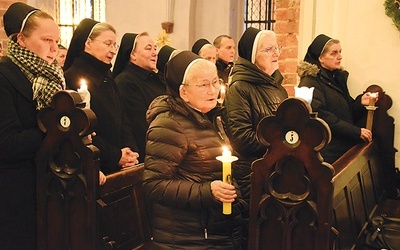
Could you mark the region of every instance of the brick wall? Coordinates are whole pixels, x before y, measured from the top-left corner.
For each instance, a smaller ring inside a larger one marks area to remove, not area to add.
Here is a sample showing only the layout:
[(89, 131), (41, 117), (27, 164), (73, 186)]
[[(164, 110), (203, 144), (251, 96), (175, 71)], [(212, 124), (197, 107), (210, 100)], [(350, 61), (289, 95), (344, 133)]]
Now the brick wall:
[[(14, 1), (0, 0), (0, 19), (1, 17), (0, 26), (0, 48), (2, 53), (5, 54), (7, 45), (7, 37), (4, 30), (3, 20), (3, 16), (5, 12), (12, 3), (16, 2), (18, 1)], [(22, 2), (27, 3), (27, 0), (20, 0), (17, 2)]]
[(275, 16), (276, 22), (274, 31), (276, 32), (278, 40), (278, 44), (282, 45), (283, 48), (279, 63), (280, 70), (284, 77), (284, 86), (287, 90), (289, 95), (293, 97), (294, 91), (293, 87), (297, 85), (297, 66), (299, 61), (298, 54), (298, 47), (299, 25), (300, 4), (300, 0), (276, 0), (276, 11)]

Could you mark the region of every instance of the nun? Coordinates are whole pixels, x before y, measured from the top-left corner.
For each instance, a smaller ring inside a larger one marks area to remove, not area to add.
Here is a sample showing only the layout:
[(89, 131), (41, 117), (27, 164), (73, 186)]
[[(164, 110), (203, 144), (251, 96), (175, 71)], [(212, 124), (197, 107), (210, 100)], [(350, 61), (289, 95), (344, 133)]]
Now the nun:
[(249, 202), (250, 196), (250, 183), (251, 163), (256, 159), (261, 158), (266, 151), (266, 147), (259, 142), (256, 137), (256, 129), (259, 122), (265, 117), (273, 114), (281, 102), (288, 97), (286, 90), (282, 86), (283, 78), (278, 68), (278, 58), (282, 48), (278, 45), (275, 33), (269, 30), (259, 30), (250, 26), (243, 34), (238, 43), (239, 56), (235, 62), (230, 76), (231, 80), (224, 104), (226, 109), (226, 113), (224, 119), (228, 135), (232, 143), (232, 146), (239, 158), (233, 165), (233, 175), (238, 180), (244, 199)]
[[(331, 130), (332, 138), (329, 144), (321, 150), (321, 154), (326, 162), (332, 163), (357, 143), (372, 141), (372, 131), (366, 128), (357, 126), (356, 121), (367, 114), (364, 106), (369, 105), (370, 92), (365, 93), (354, 100), (350, 95), (347, 84), (349, 73), (343, 69), (341, 64), (342, 56), (342, 51), (340, 41), (332, 38), (324, 34), (318, 34), (309, 46), (304, 59), (299, 65), (298, 72), (300, 79), (299, 87), (314, 87), (313, 99), (311, 105), (314, 112), (318, 112), (318, 116), (322, 119), (327, 122)], [(373, 98), (374, 103), (377, 97)]]
[(116, 32), (113, 26), (107, 23), (101, 23), (87, 17), (80, 22), (72, 37), (64, 66), (66, 82), (70, 89), (77, 90), (86, 85), (90, 95), (90, 107), (96, 115), (97, 119), (97, 125), (95, 129), (95, 136), (92, 137), (92, 142), (100, 151), (100, 170), (106, 174), (117, 171), (123, 168), (133, 166), (138, 163), (138, 156), (136, 144), (129, 128), (129, 121), (118, 96), (118, 90), (110, 70), (112, 66), (111, 62), (116, 53), (119, 46), (116, 42)]
[(140, 34), (128, 33), (124, 34), (118, 54), (116, 59), (114, 71), (115, 81), (118, 87), (121, 103), (126, 110), (130, 124), (130, 130), (134, 137), (138, 147), (139, 157), (139, 162), (143, 162), (145, 153), (146, 133), (148, 126), (145, 118), (147, 109), (150, 103), (157, 97), (166, 93), (166, 88), (161, 76), (157, 69), (157, 63), (158, 59), (157, 48), (153, 40), (146, 31)]
[(201, 57), (214, 63), (215, 65), (217, 56), (217, 51), (216, 49), (207, 39), (201, 38), (194, 43), (191, 51), (196, 54), (197, 54)]
[[(147, 120), (150, 124), (147, 135), (145, 166), (143, 177), (143, 189), (149, 202), (152, 225), (154, 249), (240, 249), (241, 241), (240, 233), (242, 222), (241, 218), (247, 204), (242, 200), (238, 189), (232, 184), (222, 182), (222, 173), (221, 162), (215, 158), (221, 154), (224, 145), (230, 148), (228, 139), (221, 136), (214, 121), (221, 108), (217, 106), (217, 100), (220, 84), (215, 64), (208, 61), (189, 51), (182, 51), (170, 60), (166, 66), (167, 95), (159, 96), (151, 103), (147, 113)], [(232, 214), (227, 216), (223, 214), (222, 202), (232, 203)]]
[(60, 36), (59, 29), (52, 16), (36, 8), (20, 2), (10, 4), (3, 17), (5, 32), (8, 38), (7, 55), (2, 57), (0, 61), (0, 99), (2, 103), (0, 109), (0, 186), (2, 202), (0, 204), (0, 249), (36, 249), (36, 172), (35, 155), (42, 142), (44, 135), (38, 127), (37, 122), (38, 111), (50, 104), (53, 96), (56, 92), (65, 88), (65, 84), (62, 69), (55, 60), (57, 53)]

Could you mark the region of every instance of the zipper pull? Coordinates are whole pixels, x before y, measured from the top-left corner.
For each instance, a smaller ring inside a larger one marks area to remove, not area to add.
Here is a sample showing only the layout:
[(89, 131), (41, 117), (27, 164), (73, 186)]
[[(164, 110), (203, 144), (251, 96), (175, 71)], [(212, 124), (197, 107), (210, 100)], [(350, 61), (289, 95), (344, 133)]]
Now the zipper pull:
[(206, 240), (208, 237), (207, 229), (205, 227), (204, 232), (204, 236)]

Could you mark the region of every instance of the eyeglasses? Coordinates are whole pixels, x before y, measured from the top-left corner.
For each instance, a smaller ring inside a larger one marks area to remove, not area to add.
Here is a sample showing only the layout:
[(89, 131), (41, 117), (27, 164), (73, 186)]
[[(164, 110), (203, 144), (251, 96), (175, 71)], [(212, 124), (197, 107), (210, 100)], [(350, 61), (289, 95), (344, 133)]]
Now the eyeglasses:
[(194, 86), (198, 87), (200, 91), (206, 91), (211, 87), (209, 86), (213, 86), (214, 89), (218, 89), (218, 91), (223, 83), (223, 80), (221, 79), (215, 79), (214, 81), (210, 82), (206, 80), (200, 82), (196, 84), (188, 84), (186, 83), (181, 85), (188, 86)]
[(269, 47), (262, 50), (260, 50), (260, 52), (264, 52), (268, 54), (269, 55), (273, 55), (275, 53), (280, 54), (282, 51), (282, 46), (275, 46), (273, 47)]
[(108, 46), (109, 49), (113, 49), (118, 50), (120, 46), (118, 44), (114, 43), (113, 43), (110, 41), (103, 41), (95, 39), (90, 39), (93, 41), (98, 41)]

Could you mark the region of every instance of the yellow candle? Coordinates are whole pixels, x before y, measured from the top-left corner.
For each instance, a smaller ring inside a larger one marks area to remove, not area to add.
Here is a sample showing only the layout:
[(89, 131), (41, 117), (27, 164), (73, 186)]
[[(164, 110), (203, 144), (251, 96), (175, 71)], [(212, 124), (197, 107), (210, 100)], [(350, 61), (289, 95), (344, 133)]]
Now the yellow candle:
[[(217, 159), (222, 162), (222, 181), (229, 184), (232, 184), (231, 163), (231, 162), (235, 161), (239, 158), (231, 155), (231, 151), (225, 146), (223, 148), (222, 156), (218, 156)], [(231, 214), (232, 208), (232, 204), (230, 203), (223, 203), (223, 214), (227, 215)]]

